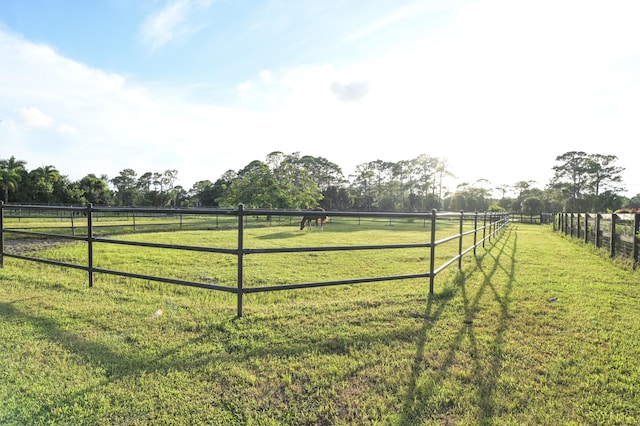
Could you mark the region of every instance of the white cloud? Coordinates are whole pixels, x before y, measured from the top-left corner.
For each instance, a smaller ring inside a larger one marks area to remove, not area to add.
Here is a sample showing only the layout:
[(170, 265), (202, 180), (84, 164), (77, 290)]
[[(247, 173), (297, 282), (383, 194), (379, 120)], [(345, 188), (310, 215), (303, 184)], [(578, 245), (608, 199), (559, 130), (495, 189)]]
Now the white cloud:
[(333, 82), (331, 85), (331, 91), (335, 94), (336, 98), (343, 102), (353, 102), (358, 101), (366, 95), (368, 91), (368, 86), (367, 82), (359, 81), (354, 81), (347, 83)]
[(420, 19), (424, 21), (429, 14), (441, 13), (446, 10), (451, 8), (461, 2), (452, 0), (438, 1), (431, 0), (427, 2), (419, 0), (405, 5), (391, 13), (363, 26), (347, 37), (347, 41), (355, 41), (371, 35), (397, 24), (401, 24), (406, 21), (416, 19)]
[(74, 135), (78, 134), (78, 130), (75, 128), (66, 124), (62, 124), (57, 126), (57, 130), (61, 133), (67, 135)]
[(149, 46), (154, 50), (176, 39), (189, 36), (201, 30), (204, 26), (198, 16), (198, 13), (207, 8), (213, 2), (209, 0), (174, 0), (169, 2), (161, 9), (156, 11), (147, 17), (141, 26), (140, 33), (143, 43)]
[(243, 82), (242, 82), (237, 85), (237, 89), (241, 96), (242, 95), (243, 95), (250, 91), (252, 88), (252, 83), (249, 81), (245, 81)]
[(23, 108), (18, 112), (24, 124), (31, 127), (49, 127), (53, 124), (54, 120), (50, 117), (35, 107), (29, 108)]
[(261, 81), (268, 84), (269, 83), (274, 79), (270, 70), (262, 70), (261, 72), (260, 70), (259, 76)]

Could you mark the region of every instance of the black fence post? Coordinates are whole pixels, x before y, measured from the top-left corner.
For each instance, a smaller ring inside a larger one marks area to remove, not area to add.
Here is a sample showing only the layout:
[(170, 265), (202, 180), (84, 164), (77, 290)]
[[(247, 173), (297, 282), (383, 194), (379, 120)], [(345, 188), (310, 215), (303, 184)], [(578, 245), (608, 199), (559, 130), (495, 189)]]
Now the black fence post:
[(610, 257), (615, 257), (616, 249), (616, 245), (615, 241), (616, 237), (616, 223), (617, 215), (615, 214), (611, 214), (611, 228), (610, 233), (611, 231), (610, 238)]
[(600, 249), (601, 245), (601, 214), (597, 212), (596, 216), (595, 225), (595, 247)]
[(563, 230), (562, 223), (563, 217), (563, 213), (558, 213), (557, 216), (557, 230), (560, 232), (564, 231)]
[(458, 269), (461, 270), (462, 268), (462, 257), (463, 235), (463, 229), (464, 215), (464, 211), (461, 210), (460, 213), (459, 231), (458, 254)]
[(431, 234), (430, 239), (431, 237), (430, 248), (430, 277), (429, 290), (430, 294), (434, 294), (434, 282), (435, 276), (434, 272), (435, 268), (435, 252), (436, 230), (436, 209), (432, 209), (431, 216)]
[(640, 261), (639, 256), (639, 252), (640, 238), (637, 236), (640, 232), (640, 213), (636, 212), (634, 216), (634, 230), (633, 234), (634, 238), (633, 251), (633, 268), (635, 271)]
[(74, 216), (74, 212), (75, 211), (71, 210), (69, 212), (71, 223), (71, 227), (72, 235), (74, 236), (76, 235), (75, 230)]
[(483, 234), (482, 243), (482, 247), (485, 248), (486, 232), (487, 217), (487, 213), (485, 210), (484, 214), (483, 223)]
[(244, 249), (243, 245), (244, 221), (244, 204), (238, 204), (238, 224), (237, 263), (237, 317), (239, 318), (243, 316), (243, 259)]
[(477, 237), (477, 229), (478, 217), (478, 213), (476, 210), (474, 213), (474, 231), (473, 250), (474, 256), (476, 255)]
[(92, 219), (93, 213), (92, 208), (92, 204), (88, 203), (86, 206), (87, 226), (87, 233), (88, 255), (88, 272), (89, 288), (93, 287), (94, 276), (93, 271), (93, 228)]
[(495, 221), (494, 212), (489, 212), (489, 235), (488, 240), (490, 244), (491, 242), (491, 238), (493, 235), (495, 228)]
[(585, 213), (584, 230), (584, 240), (585, 244), (588, 243), (589, 239), (589, 214), (587, 213)]
[(0, 200), (0, 268), (4, 268), (4, 202)]
[(573, 237), (574, 225), (574, 213), (571, 213), (570, 215), (569, 232), (570, 230), (569, 234), (572, 238)]

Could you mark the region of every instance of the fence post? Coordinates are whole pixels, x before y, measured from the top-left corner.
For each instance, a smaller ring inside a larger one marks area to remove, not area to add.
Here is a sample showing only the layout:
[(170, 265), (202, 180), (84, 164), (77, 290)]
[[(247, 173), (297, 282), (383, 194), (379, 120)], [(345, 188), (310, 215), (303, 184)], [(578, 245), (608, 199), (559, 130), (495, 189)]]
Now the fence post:
[(74, 216), (74, 211), (72, 210), (70, 210), (69, 213), (71, 221), (71, 224), (72, 236), (74, 236), (76, 235), (75, 231)]
[(493, 212), (489, 212), (489, 243), (491, 243), (491, 237), (493, 237), (493, 234), (496, 230), (496, 222), (495, 213)]
[(477, 227), (478, 217), (478, 213), (476, 210), (474, 213), (474, 231), (473, 250), (474, 256), (476, 255), (477, 237)]
[(589, 214), (587, 213), (585, 213), (584, 230), (584, 240), (585, 244), (587, 244), (589, 240)]
[(616, 235), (616, 221), (617, 215), (613, 213), (611, 215), (611, 225), (610, 246), (610, 257), (615, 257), (616, 247), (615, 241)]
[(243, 316), (243, 259), (244, 249), (243, 244), (244, 222), (244, 205), (239, 203), (238, 208), (238, 242), (237, 246), (238, 250), (237, 255), (237, 315), (238, 319)]
[(461, 270), (462, 268), (462, 257), (463, 235), (463, 229), (464, 215), (464, 211), (460, 211), (459, 233), (459, 242), (458, 246), (459, 250), (458, 255), (458, 269)]
[(92, 212), (92, 204), (88, 203), (86, 206), (87, 224), (87, 233), (88, 255), (88, 272), (89, 288), (93, 287), (93, 232), (93, 228), (92, 221), (93, 223)]
[(563, 218), (563, 213), (561, 212), (560, 211), (557, 215), (557, 227), (559, 232), (563, 232), (563, 228), (562, 224)]
[(640, 232), (640, 213), (636, 212), (635, 215), (633, 237), (634, 235), (633, 254), (633, 269), (635, 270), (640, 262), (639, 256), (639, 252), (640, 238), (637, 236)]
[(595, 247), (600, 249), (601, 245), (601, 234), (600, 230), (601, 224), (601, 214), (597, 212), (596, 216), (595, 227)]
[(4, 202), (0, 200), (0, 268), (4, 268)]
[(486, 233), (487, 213), (486, 210), (484, 213), (483, 224), (483, 234), (482, 245), (483, 249), (485, 247)]
[(434, 282), (435, 276), (434, 272), (435, 268), (435, 258), (436, 224), (436, 209), (432, 209), (431, 216), (431, 237), (430, 235), (431, 240), (430, 251), (430, 277), (429, 290), (430, 294), (434, 294)]
[(574, 225), (574, 212), (570, 213), (569, 234), (572, 238), (573, 237)]

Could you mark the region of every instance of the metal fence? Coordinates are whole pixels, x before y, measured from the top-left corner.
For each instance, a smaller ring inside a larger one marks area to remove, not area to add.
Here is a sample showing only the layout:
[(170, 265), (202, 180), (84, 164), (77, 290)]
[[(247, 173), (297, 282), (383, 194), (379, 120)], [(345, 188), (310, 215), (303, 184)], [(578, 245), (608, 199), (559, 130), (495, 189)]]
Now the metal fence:
[(518, 213), (510, 212), (510, 222), (515, 223), (540, 224), (551, 224), (553, 220), (553, 216), (547, 213), (531, 214)]
[(640, 213), (601, 214), (579, 213), (556, 213), (554, 217), (553, 226), (555, 230), (575, 238), (583, 240), (585, 244), (592, 244), (596, 247), (608, 250), (610, 257), (623, 257), (631, 260), (635, 270), (640, 262), (639, 256), (640, 238)]
[[(433, 294), (435, 277), (455, 262), (461, 269), (463, 256), (470, 252), (476, 253), (476, 248), (499, 236), (509, 223), (509, 214), (482, 212), (439, 213), (434, 210), (428, 213), (348, 212), (329, 211), (325, 213), (334, 218), (348, 218), (358, 223), (365, 218), (380, 220), (421, 220), (426, 231), (424, 242), (417, 243), (308, 247), (274, 247), (268, 248), (246, 247), (244, 233), (248, 226), (270, 226), (274, 221), (280, 224), (296, 224), (301, 217), (322, 214), (306, 211), (247, 209), (241, 204), (235, 209), (177, 209), (123, 208), (88, 206), (66, 207), (0, 204), (0, 267), (4, 267), (4, 258), (8, 257), (87, 271), (89, 288), (94, 286), (94, 274), (106, 274), (233, 293), (237, 295), (237, 317), (243, 316), (244, 294), (340, 285), (421, 278), (429, 279), (429, 292)], [(394, 250), (408, 248), (428, 248), (430, 253), (424, 272), (401, 275), (393, 275), (268, 286), (244, 287), (245, 256), (280, 253), (380, 250)], [(235, 286), (228, 286), (100, 268), (94, 266), (94, 244), (111, 244), (198, 252), (217, 253), (237, 257), (237, 281)], [(161, 229), (171, 231), (190, 229), (208, 229), (221, 227), (237, 229), (237, 245), (231, 248), (191, 246), (117, 239), (117, 235), (128, 232), (143, 232)], [(78, 264), (34, 257), (6, 250), (5, 236), (24, 239), (49, 239), (84, 242), (87, 248), (87, 264)], [(436, 247), (457, 240), (457, 253), (437, 267), (436, 263)], [(455, 233), (437, 238), (436, 224), (444, 221), (454, 225)], [(46, 220), (46, 224), (31, 223), (15, 226), (25, 218)], [(469, 246), (463, 247), (463, 237), (473, 240)], [(257, 217), (267, 218), (260, 222), (248, 220)], [(9, 218), (14, 226), (7, 226)], [(141, 217), (148, 219), (141, 224)]]

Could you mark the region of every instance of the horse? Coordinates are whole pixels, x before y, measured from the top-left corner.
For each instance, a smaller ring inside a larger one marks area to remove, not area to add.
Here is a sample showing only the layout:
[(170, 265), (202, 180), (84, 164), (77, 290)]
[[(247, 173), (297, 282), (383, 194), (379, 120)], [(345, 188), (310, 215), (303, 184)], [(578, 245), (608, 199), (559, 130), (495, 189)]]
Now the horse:
[(310, 231), (311, 227), (311, 221), (315, 219), (316, 228), (320, 227), (320, 230), (323, 230), (323, 224), (328, 221), (328, 217), (326, 214), (324, 209), (320, 207), (317, 207), (310, 210), (310, 212), (317, 212), (319, 213), (305, 215), (302, 219), (300, 225), (300, 230), (303, 230), (306, 226)]

